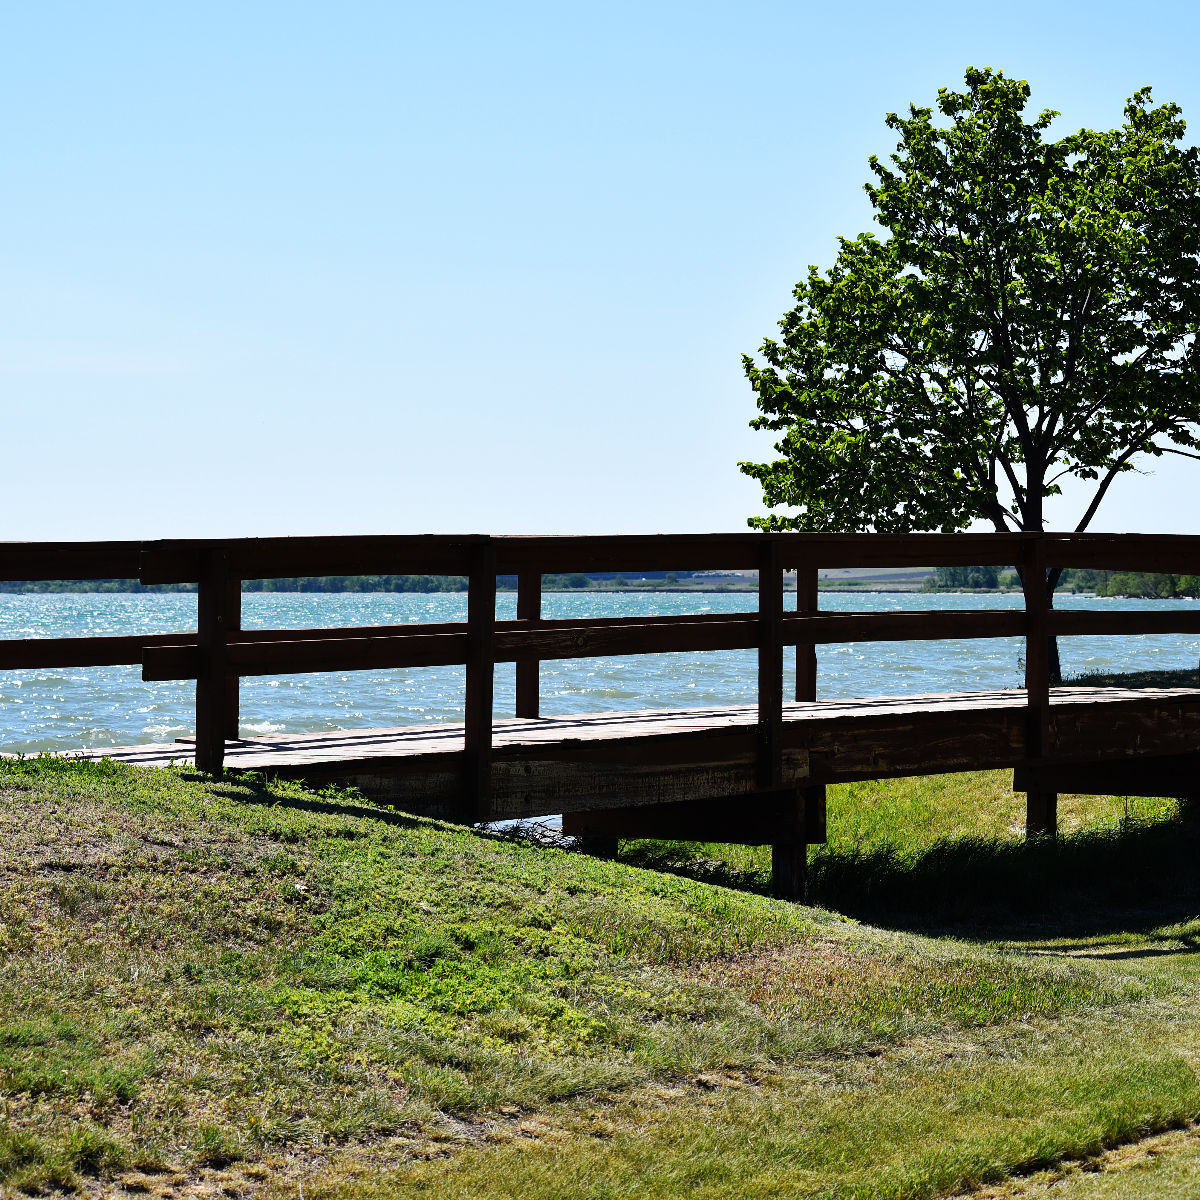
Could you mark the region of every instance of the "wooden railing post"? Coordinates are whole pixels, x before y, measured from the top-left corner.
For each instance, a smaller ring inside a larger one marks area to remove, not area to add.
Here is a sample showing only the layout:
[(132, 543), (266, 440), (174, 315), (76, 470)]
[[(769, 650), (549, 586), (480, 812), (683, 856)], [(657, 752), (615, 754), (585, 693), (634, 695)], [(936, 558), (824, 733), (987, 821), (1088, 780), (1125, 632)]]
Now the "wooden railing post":
[[(240, 739), (240, 679), (235, 675), (228, 675), (226, 685), (225, 712), (225, 736), (227, 740), (236, 741)], [(242, 580), (231, 578), (228, 583), (227, 616), (227, 636), (242, 629)]]
[(758, 709), (756, 771), (756, 785), (765, 790), (782, 784), (782, 748), (781, 737), (783, 694), (783, 581), (778, 542), (769, 534), (759, 550), (759, 582)]
[[(515, 668), (516, 681), (515, 714), (518, 718), (538, 718), (540, 714), (540, 664), (537, 660), (517, 661)], [(517, 620), (536, 622), (541, 620), (542, 594), (542, 573), (527, 573), (518, 574)]]
[(463, 815), (468, 821), (481, 822), (489, 818), (493, 708), (494, 644), (496, 613), (496, 551), (491, 539), (472, 544), (469, 554), (465, 720)]
[[(759, 549), (758, 711), (756, 770), (756, 783), (759, 788), (782, 790), (783, 656), (783, 598), (784, 584), (779, 541), (769, 535)], [(807, 845), (805, 839), (804, 792), (797, 788), (785, 799), (783, 817), (785, 840), (772, 844), (772, 886), (776, 897), (792, 900), (804, 898), (806, 883)]]
[[(817, 675), (817, 658), (815, 644), (801, 644), (796, 645), (796, 667), (795, 698), (797, 702), (816, 700)], [(816, 612), (818, 608), (818, 572), (816, 567), (800, 566), (797, 570), (796, 592), (798, 612)]]
[[(1023, 565), (1023, 588), (1026, 613), (1025, 678), (1027, 705), (1026, 756), (1031, 762), (1042, 758), (1049, 746), (1049, 670), (1047, 620), (1048, 605), (1044, 542), (1039, 536), (1024, 542)], [(1027, 793), (1026, 836), (1057, 833), (1057, 792), (1032, 791)]]
[[(801, 789), (803, 804), (803, 824), (806, 842), (810, 844), (823, 844), (826, 840), (827, 800), (825, 784)], [(817, 657), (815, 644), (798, 643), (796, 649), (796, 672), (795, 701), (800, 702), (814, 702), (817, 698)], [(801, 566), (797, 567), (797, 612), (818, 612), (819, 603), (817, 566)]]
[(196, 767), (199, 771), (216, 775), (222, 773), (226, 733), (227, 682), (226, 677), (226, 647), (229, 624), (229, 603), (230, 591), (225, 546), (218, 544), (201, 551), (197, 604), (199, 665), (196, 693)]

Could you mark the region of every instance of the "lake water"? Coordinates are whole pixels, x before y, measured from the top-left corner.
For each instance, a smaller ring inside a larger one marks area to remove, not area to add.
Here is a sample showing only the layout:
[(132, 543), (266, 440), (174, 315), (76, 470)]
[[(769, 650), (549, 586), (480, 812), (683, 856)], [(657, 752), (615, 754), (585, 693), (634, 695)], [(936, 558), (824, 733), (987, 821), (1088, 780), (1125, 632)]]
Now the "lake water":
[[(166, 741), (194, 732), (194, 682), (143, 683), (137, 666), (0, 672), (0, 750), (30, 752)], [(250, 678), (242, 681), (242, 736), (463, 720), (463, 667), (445, 667)], [(630, 709), (756, 702), (756, 656), (753, 650), (571, 660), (541, 664), (542, 713), (548, 715)], [(819, 647), (818, 695), (830, 698), (1020, 687), (1021, 639), (853, 644)], [(19, 638), (151, 634), (195, 629), (195, 594), (0, 594), (0, 638)], [(466, 594), (333, 594), (249, 593), (242, 598), (245, 628), (333, 627), (466, 619)], [(754, 593), (553, 593), (544, 597), (544, 616), (562, 618), (747, 611), (757, 608)], [(1061, 639), (1064, 671), (1196, 668), (1200, 637), (1178, 636)], [(1020, 596), (821, 593), (820, 607), (838, 612), (1022, 607)], [(1058, 596), (1058, 608), (1200, 608), (1200, 601), (1137, 601)], [(501, 664), (496, 671), (496, 714), (513, 715), (513, 666)], [(498, 617), (515, 618), (515, 595), (500, 594)], [(791, 695), (794, 655), (788, 652), (786, 694)]]

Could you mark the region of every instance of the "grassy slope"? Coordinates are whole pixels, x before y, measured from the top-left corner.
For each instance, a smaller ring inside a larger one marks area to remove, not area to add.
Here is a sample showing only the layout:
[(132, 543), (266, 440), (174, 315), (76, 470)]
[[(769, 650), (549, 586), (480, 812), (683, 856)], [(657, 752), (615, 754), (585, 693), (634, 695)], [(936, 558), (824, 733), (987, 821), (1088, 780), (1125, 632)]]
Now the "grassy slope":
[[(684, 872), (756, 885), (762, 855), (718, 847), (626, 845), (627, 858), (670, 857), (673, 875), (516, 843), (284, 789), (112, 766), (11, 760), (0, 765), (2, 844), (0, 1024), (0, 1174), (14, 1188), (136, 1186), (152, 1193), (227, 1188), (313, 1195), (626, 1196), (925, 1195), (1087, 1154), (1200, 1113), (1192, 969), (1198, 924), (1176, 923), (1192, 893), (1190, 822), (1169, 803), (1100, 803), (1087, 828), (1055, 849), (1085, 881), (1095, 863), (1158, 861), (1162, 911), (1131, 921), (1103, 921), (1064, 939), (1061, 928), (1021, 925), (1000, 945), (887, 931), (685, 877)], [(1013, 860), (1015, 805), (995, 775), (835, 790), (829, 847), (814, 853), (814, 880), (837, 880), (851, 903), (883, 911), (900, 897), (907, 919), (943, 919), (946, 905), (911, 900), (981, 873), (1054, 868), (1054, 862)], [(1064, 805), (1077, 828), (1086, 816), (1079, 800)], [(871, 883), (856, 895), (847, 862)], [(1056, 901), (1033, 886), (1024, 904)], [(1104, 884), (1121, 899), (1121, 870)]]

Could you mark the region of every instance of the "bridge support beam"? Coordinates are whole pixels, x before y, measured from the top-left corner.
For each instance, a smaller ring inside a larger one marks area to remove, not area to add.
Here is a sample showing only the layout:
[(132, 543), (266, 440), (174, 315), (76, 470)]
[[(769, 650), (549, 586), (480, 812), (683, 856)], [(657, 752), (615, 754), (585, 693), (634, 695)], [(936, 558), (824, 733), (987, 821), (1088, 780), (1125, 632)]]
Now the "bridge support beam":
[(1038, 835), (1057, 835), (1057, 805), (1058, 793), (1050, 791), (1028, 791), (1027, 797), (1026, 836), (1030, 837)]
[(800, 901), (804, 899), (807, 888), (807, 844), (802, 842), (793, 844), (772, 844), (772, 893), (778, 899)]
[(825, 786), (814, 786), (752, 793), (746, 795), (564, 813), (562, 829), (565, 835), (580, 838), (583, 851), (602, 857), (615, 857), (618, 839), (648, 839), (764, 845), (772, 847), (772, 891), (777, 898), (800, 901), (805, 898), (807, 850), (810, 844), (825, 842)]
[(1200, 753), (1143, 755), (1113, 760), (1045, 764), (1037, 766), (1018, 767), (1014, 770), (1013, 791), (1055, 797), (1059, 794), (1102, 795), (1185, 798), (1200, 796)]

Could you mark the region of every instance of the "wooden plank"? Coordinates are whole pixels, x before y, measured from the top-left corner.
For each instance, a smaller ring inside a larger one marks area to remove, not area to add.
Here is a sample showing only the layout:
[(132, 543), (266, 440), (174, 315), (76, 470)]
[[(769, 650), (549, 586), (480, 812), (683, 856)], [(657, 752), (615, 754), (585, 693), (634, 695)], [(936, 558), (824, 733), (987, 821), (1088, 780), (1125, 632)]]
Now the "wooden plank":
[(759, 557), (758, 672), (758, 711), (757, 782), (760, 788), (778, 787), (782, 783), (783, 637), (783, 576), (778, 542), (770, 540), (760, 547)]
[[(527, 719), (537, 719), (540, 712), (540, 660), (530, 658), (517, 662), (515, 670), (515, 716)], [(542, 576), (540, 571), (523, 572), (518, 577), (517, 616), (519, 622), (536, 623), (541, 622), (542, 610)]]
[[(826, 567), (890, 567), (976, 565), (1015, 565), (1025, 535), (1019, 534), (732, 534), (571, 537), (497, 537), (498, 570), (505, 574), (546, 571), (753, 569), (764, 537), (776, 544), (784, 567), (809, 566), (815, 561)], [(306, 576), (373, 574), (466, 574), (472, 537), (452, 535), (236, 539), (224, 542), (232, 575), (242, 578), (284, 578)], [(208, 540), (176, 539), (151, 542), (0, 543), (0, 580), (98, 579), (139, 577), (144, 584), (197, 582), (202, 555), (214, 544)], [(1098, 534), (1045, 534), (1047, 565), (1099, 569), (1200, 573), (1200, 538), (1189, 535), (1120, 535)]]
[[(357, 637), (366, 631), (352, 628), (315, 631), (247, 631), (227, 647), (228, 670), (243, 676), (329, 671), (369, 670), (465, 663), (468, 639), (462, 623), (384, 628), (384, 636)], [(727, 614), (726, 619), (668, 618), (640, 625), (624, 619), (561, 622), (544, 621), (531, 630), (521, 622), (498, 623), (493, 635), (493, 652), (497, 663), (662, 653), (749, 649), (757, 647), (761, 625), (756, 615)], [(1020, 636), (1025, 618), (1018, 611), (968, 612), (952, 610), (911, 613), (859, 614), (780, 614), (781, 645), (845, 642), (1009, 637)], [(165, 648), (149, 647), (143, 660), (144, 680), (192, 678), (197, 659), (183, 647)], [(457, 631), (427, 633), (431, 629)]]
[[(387, 536), (230, 539), (221, 543), (227, 554), (231, 574), (243, 579), (315, 577), (335, 575), (410, 574), (467, 575), (469, 548), (480, 541), (479, 537), (436, 535)], [(142, 583), (171, 583), (196, 581), (202, 556), (215, 543), (198, 540), (167, 540), (143, 543), (139, 572)]]
[(605, 535), (558, 537), (500, 537), (495, 539), (499, 574), (519, 574), (530, 571), (559, 574), (567, 572), (621, 572), (722, 569), (755, 569), (758, 545), (766, 535), (751, 533), (728, 534), (648, 535)]
[(601, 620), (589, 625), (563, 629), (546, 622), (534, 629), (497, 632), (495, 650), (497, 661), (521, 661), (531, 659), (561, 659), (638, 654), (752, 648), (758, 641), (758, 621), (754, 619), (742, 621), (659, 623), (651, 625), (611, 625)]
[(1015, 705), (944, 710), (882, 711), (877, 715), (834, 717), (801, 722), (785, 722), (785, 745), (791, 745), (801, 738), (809, 754), (809, 786), (879, 779), (1014, 767), (1024, 762), (1027, 721), (1023, 695)]
[(1200, 693), (1161, 689), (1127, 692), (1123, 701), (1109, 701), (1095, 694), (1105, 689), (1095, 689), (1090, 699), (1080, 695), (1085, 689), (1070, 689), (1071, 701), (1065, 702), (1056, 696), (1052, 704), (1046, 757), (1055, 761), (1084, 761), (1119, 762), (1128, 758), (1200, 751)]
[(1020, 554), (1021, 534), (914, 534), (892, 535), (868, 534), (817, 534), (797, 533), (776, 535), (784, 540), (781, 555), (784, 566), (791, 568), (815, 562), (821, 568), (894, 567), (898, 568), (983, 565), (1012, 566)]
[(496, 553), (489, 541), (471, 547), (468, 600), (468, 626), (466, 664), (463, 799), (464, 812), (468, 820), (483, 821), (489, 819), (490, 801), (496, 601)]
[(1068, 636), (1093, 635), (1120, 636), (1166, 634), (1200, 634), (1200, 611), (1172, 609), (1159, 611), (1137, 610), (1110, 611), (1084, 610), (1052, 610), (1045, 613), (1046, 627), (1049, 635)]
[(141, 543), (126, 541), (101, 541), (97, 542), (0, 542), (0, 581), (9, 582), (26, 581), (124, 579), (137, 577)]
[(1200, 535), (1070, 533), (1044, 535), (1047, 566), (1104, 570), (1188, 574), (1200, 573)]
[(223, 547), (218, 543), (206, 552), (198, 585), (198, 672), (196, 692), (196, 766), (199, 771), (215, 775), (222, 774), (226, 734), (225, 708), (227, 692), (226, 648), (229, 617), (229, 577), (227, 559)]
[(790, 568), (817, 562), (822, 567), (978, 565), (1015, 565), (1023, 534), (920, 534), (898, 535), (800, 533), (734, 534), (496, 538), (498, 570), (505, 575), (536, 568), (545, 572), (736, 569), (757, 569), (757, 555), (764, 538), (779, 546), (781, 565)]
[(796, 788), (773, 792), (751, 792), (737, 797), (734, 803), (728, 795), (626, 807), (563, 813), (562, 829), (565, 835), (578, 837), (612, 837), (620, 839), (653, 839), (735, 843), (747, 845), (793, 844), (799, 835), (795, 814)]
[(1200, 752), (1176, 755), (1144, 756), (1114, 761), (1071, 763), (1046, 763), (1034, 766), (1021, 766), (1014, 770), (1013, 791), (1045, 791), (1062, 794), (1169, 797), (1200, 797)]
[[(626, 808), (631, 805), (668, 804), (690, 800), (721, 797), (741, 799), (758, 790), (754, 758), (748, 756), (739, 760), (693, 762), (686, 760), (656, 764), (634, 764), (618, 761), (571, 761), (560, 758), (496, 758), (492, 765), (491, 819), (516, 819), (553, 812), (595, 811)], [(799, 751), (787, 755), (781, 766), (781, 782), (791, 782), (794, 799), (796, 782), (807, 777), (807, 755)]]
[[(0, 670), (13, 670), (120, 665), (136, 665), (142, 662), (143, 647), (196, 646), (196, 632), (178, 634), (28, 639), (0, 639)], [(178, 677), (195, 679), (195, 673)]]
[(783, 619), (783, 636), (785, 644), (820, 644), (879, 641), (983, 639), (1021, 637), (1026, 631), (1025, 617), (1020, 610), (933, 610), (881, 613), (785, 613)]
[[(345, 638), (288, 642), (267, 642), (231, 643), (226, 650), (226, 667), (229, 673), (244, 677), (317, 672), (337, 672), (462, 664), (466, 662), (468, 642), (466, 633), (376, 638)], [(197, 678), (200, 660), (195, 646), (151, 647), (146, 648), (142, 657), (142, 680), (151, 681)]]

